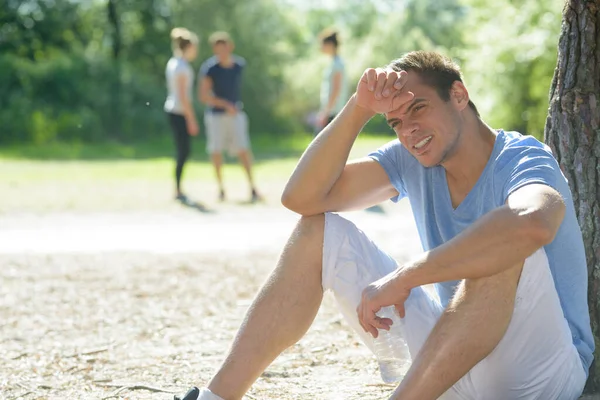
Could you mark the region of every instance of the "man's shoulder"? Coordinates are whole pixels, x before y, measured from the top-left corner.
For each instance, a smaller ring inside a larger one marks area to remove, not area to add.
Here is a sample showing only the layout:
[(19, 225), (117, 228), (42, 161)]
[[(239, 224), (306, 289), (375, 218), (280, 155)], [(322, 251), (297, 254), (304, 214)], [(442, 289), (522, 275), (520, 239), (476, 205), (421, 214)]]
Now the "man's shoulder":
[(551, 150), (549, 147), (532, 136), (528, 136), (515, 132), (503, 132), (504, 136), (498, 139), (503, 141), (500, 149), (494, 161), (495, 165), (493, 171), (493, 181), (495, 186), (503, 188), (502, 190), (509, 190), (506, 185), (513, 186), (525, 182), (533, 180), (542, 180), (554, 187), (564, 180), (560, 167)]
[(242, 57), (237, 55), (233, 55), (233, 57), (234, 63), (238, 66), (243, 68), (246, 64), (246, 60)]
[(400, 173), (405, 169), (413, 171), (413, 174), (408, 174), (412, 178), (417, 178), (421, 175), (417, 172), (425, 169), (411, 153), (402, 145), (398, 139), (394, 139), (385, 144), (369, 154), (370, 157), (383, 165), (386, 170), (394, 170)]
[(518, 163), (533, 157), (538, 157), (548, 159), (555, 159), (550, 147), (545, 144), (534, 137), (529, 135), (524, 135), (518, 132), (510, 131), (506, 132), (502, 131), (498, 134), (502, 136), (497, 139), (501, 141), (499, 151), (495, 161), (497, 166), (501, 168), (509, 164)]
[(384, 154), (393, 158), (399, 157), (403, 157), (410, 154), (404, 147), (398, 139), (392, 139), (377, 149), (372, 153), (379, 153)]
[(200, 68), (200, 72), (205, 75), (209, 73), (211, 71), (218, 67), (218, 60), (216, 56), (212, 56), (206, 60), (202, 63)]

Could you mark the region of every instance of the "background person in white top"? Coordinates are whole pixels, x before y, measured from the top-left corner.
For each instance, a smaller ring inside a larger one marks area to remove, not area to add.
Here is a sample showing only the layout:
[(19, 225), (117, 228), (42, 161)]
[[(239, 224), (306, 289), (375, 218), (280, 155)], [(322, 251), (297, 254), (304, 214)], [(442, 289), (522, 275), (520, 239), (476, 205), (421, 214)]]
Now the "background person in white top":
[(321, 51), (325, 54), (331, 57), (331, 63), (325, 70), (323, 74), (320, 93), (320, 109), (317, 120), (317, 132), (329, 124), (342, 109), (348, 99), (348, 90), (344, 62), (338, 53), (339, 43), (338, 31), (327, 29), (320, 34), (321, 42)]
[(193, 70), (189, 63), (197, 57), (197, 50), (198, 38), (194, 33), (184, 28), (174, 28), (171, 32), (173, 55), (168, 61), (165, 72), (168, 95), (164, 107), (169, 119), (173, 132), (174, 141), (176, 149), (176, 167), (175, 171), (176, 185), (176, 199), (183, 202), (189, 201), (181, 189), (181, 179), (184, 165), (189, 156), (191, 148), (191, 141), (190, 136), (196, 136), (199, 132), (199, 128), (192, 104)]

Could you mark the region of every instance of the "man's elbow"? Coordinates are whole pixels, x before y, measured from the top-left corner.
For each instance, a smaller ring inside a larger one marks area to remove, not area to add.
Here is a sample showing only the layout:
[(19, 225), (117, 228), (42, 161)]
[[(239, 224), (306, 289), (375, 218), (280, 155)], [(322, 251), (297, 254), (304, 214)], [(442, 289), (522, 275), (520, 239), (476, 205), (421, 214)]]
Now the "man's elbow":
[(302, 202), (295, 196), (286, 188), (283, 192), (281, 196), (281, 204), (286, 208), (296, 213), (303, 215), (303, 211)]
[(553, 241), (564, 218), (566, 207), (563, 201), (561, 200), (556, 202), (546, 209), (542, 209), (533, 211), (524, 216), (525, 218), (523, 233), (539, 247), (541, 247), (549, 244)]
[(310, 202), (306, 199), (299, 198), (298, 196), (292, 193), (286, 188), (283, 192), (281, 196), (281, 204), (286, 208), (294, 212), (303, 216), (309, 216), (321, 213), (322, 212), (317, 211), (315, 206)]

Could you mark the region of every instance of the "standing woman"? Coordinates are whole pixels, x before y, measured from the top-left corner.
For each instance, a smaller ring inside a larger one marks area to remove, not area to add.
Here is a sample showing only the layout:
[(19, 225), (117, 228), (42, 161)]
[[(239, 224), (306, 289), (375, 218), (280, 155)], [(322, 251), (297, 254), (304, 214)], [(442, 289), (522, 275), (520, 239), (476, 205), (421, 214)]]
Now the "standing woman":
[(174, 28), (171, 32), (173, 55), (168, 62), (166, 68), (166, 79), (168, 94), (164, 107), (169, 119), (173, 132), (176, 151), (176, 167), (175, 171), (176, 185), (176, 199), (187, 204), (188, 200), (181, 190), (181, 178), (184, 165), (189, 156), (191, 148), (191, 137), (199, 134), (199, 128), (192, 104), (193, 69), (190, 64), (197, 56), (198, 37), (192, 32), (184, 28)]
[(317, 120), (318, 130), (322, 129), (329, 124), (342, 109), (348, 99), (348, 91), (346, 73), (344, 63), (338, 52), (339, 46), (339, 41), (338, 32), (333, 30), (328, 29), (323, 31), (320, 35), (321, 43), (321, 52), (331, 57), (331, 62), (324, 72), (322, 79), (320, 94), (320, 109)]

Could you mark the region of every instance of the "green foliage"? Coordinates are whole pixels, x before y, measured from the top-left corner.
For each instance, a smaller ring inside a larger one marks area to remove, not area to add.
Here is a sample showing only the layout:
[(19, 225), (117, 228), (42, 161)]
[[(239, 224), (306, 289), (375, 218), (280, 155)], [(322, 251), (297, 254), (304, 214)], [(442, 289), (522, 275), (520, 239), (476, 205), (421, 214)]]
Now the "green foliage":
[[(61, 54), (41, 63), (8, 55), (0, 57), (0, 86), (9, 95), (0, 97), (0, 142), (31, 142), (41, 145), (56, 140), (78, 141), (97, 141), (109, 138), (117, 138), (131, 140), (163, 134), (168, 129), (161, 109), (164, 95), (161, 90), (157, 90), (153, 81), (144, 77), (131, 74), (131, 78), (123, 78), (113, 64), (103, 59), (95, 60), (80, 56)], [(116, 126), (114, 104), (118, 95), (126, 111), (119, 114), (119, 126)], [(120, 93), (110, 91), (119, 81)], [(126, 70), (122, 75), (128, 77)]]
[[(311, 130), (306, 121), (309, 114), (317, 110), (321, 74), (329, 59), (319, 53), (318, 33), (324, 28), (334, 26), (341, 32), (341, 55), (345, 58), (351, 91), (365, 68), (384, 65), (408, 51), (418, 49), (439, 50), (457, 59), (462, 66), (470, 93), (486, 121), (493, 126), (541, 135), (546, 117), (548, 91), (556, 61), (556, 43), (560, 29), (561, 1), (463, 0), (340, 0), (327, 2), (291, 0), (96, 0), (87, 2), (67, 0), (4, 0), (0, 15), (0, 143), (19, 142), (47, 145), (55, 141), (94, 142), (113, 140), (136, 142), (170, 135), (162, 107), (165, 95), (164, 68), (170, 55), (169, 31), (176, 26), (184, 26), (198, 33), (201, 40), (199, 56), (194, 65), (195, 70), (212, 53), (206, 39), (215, 30), (229, 30), (236, 43), (236, 52), (247, 60), (243, 90), (243, 98), (253, 131), (271, 135)], [(368, 131), (389, 133), (389, 129), (381, 117), (368, 123)], [(202, 114), (202, 106), (196, 103), (198, 114)]]
[(515, 130), (534, 135), (541, 139), (547, 114), (549, 90), (557, 58), (557, 43), (560, 31), (562, 0), (554, 0), (539, 2), (534, 0), (489, 2), (482, 0), (468, 0), (470, 7), (470, 18), (467, 26), (468, 30), (477, 33), (466, 37), (466, 47), (459, 53), (464, 60), (464, 70), (468, 86), (471, 90), (471, 96), (480, 109), (483, 118), (495, 127)]

